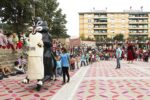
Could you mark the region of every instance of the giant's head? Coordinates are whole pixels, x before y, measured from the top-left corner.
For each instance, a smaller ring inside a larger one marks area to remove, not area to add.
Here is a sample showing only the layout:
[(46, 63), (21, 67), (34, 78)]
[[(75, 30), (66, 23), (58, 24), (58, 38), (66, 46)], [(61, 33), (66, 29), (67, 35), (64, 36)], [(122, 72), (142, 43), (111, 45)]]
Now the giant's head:
[(47, 22), (42, 20), (42, 18), (38, 17), (37, 16), (34, 20), (34, 24), (33, 25), (35, 29), (34, 28), (35, 32), (39, 32), (43, 33), (44, 31), (44, 33), (47, 32), (48, 32), (48, 27)]

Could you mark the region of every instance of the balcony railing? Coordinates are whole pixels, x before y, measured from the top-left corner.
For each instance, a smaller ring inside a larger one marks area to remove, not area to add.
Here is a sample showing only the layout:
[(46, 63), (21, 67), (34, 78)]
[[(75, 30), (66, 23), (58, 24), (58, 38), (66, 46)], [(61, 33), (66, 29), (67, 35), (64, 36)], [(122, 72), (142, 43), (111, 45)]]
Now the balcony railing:
[(107, 33), (95, 33), (94, 31), (93, 35), (107, 35)]
[(129, 18), (148, 18), (148, 15), (129, 15)]
[(94, 28), (107, 28), (107, 25), (94, 25)]
[(148, 33), (129, 33), (129, 35), (148, 35)]
[(148, 27), (129, 27), (129, 29), (148, 29)]
[(134, 24), (132, 23), (137, 24), (147, 24), (149, 22), (147, 21), (129, 21), (129, 23), (131, 23)]
[(96, 21), (92, 23), (96, 24), (107, 24), (107, 22), (103, 22)]

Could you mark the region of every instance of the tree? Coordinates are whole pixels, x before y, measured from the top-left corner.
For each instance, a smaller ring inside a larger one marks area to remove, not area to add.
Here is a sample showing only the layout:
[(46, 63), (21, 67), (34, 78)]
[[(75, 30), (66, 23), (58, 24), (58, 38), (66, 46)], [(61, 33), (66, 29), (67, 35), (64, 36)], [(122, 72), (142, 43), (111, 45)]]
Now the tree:
[(52, 35), (59, 37), (57, 38), (65, 36), (69, 37), (66, 33), (67, 30), (66, 29), (65, 24), (67, 23), (66, 19), (65, 21), (66, 15), (62, 15), (61, 12), (62, 14), (62, 10), (60, 9), (57, 11), (56, 12), (54, 18), (52, 21), (53, 21), (51, 27), (51, 31)]
[(114, 40), (111, 38), (107, 37), (105, 40), (108, 42), (112, 42)]
[(124, 35), (122, 34), (118, 34), (112, 39), (119, 41), (123, 41), (124, 39)]
[(64, 14), (62, 14), (62, 10), (59, 8), (58, 10), (59, 3), (56, 1), (58, 0), (2, 0), (0, 4), (0, 17), (2, 20), (2, 22), (6, 22), (8, 24), (12, 26), (12, 30), (17, 33), (23, 31), (24, 28), (25, 30), (25, 23), (30, 23), (28, 24), (32, 25), (32, 21), (33, 17), (37, 17), (38, 16), (47, 21), (49, 27), (52, 34), (52, 36), (57, 37), (70, 37), (66, 33), (67, 30), (65, 24), (67, 23), (66, 19), (66, 15)]
[(59, 2), (58, 4), (57, 0), (38, 0), (38, 2), (35, 2), (35, 16), (42, 16), (43, 19), (47, 21), (49, 29), (50, 29), (50, 32), (54, 38), (58, 38), (63, 37), (61, 38), (65, 37), (69, 37), (69, 35), (67, 35), (66, 30), (67, 32), (66, 26), (65, 26), (67, 22), (66, 19), (66, 15), (64, 14), (62, 14), (62, 10), (60, 7), (58, 10)]
[(21, 30), (25, 27), (25, 23), (29, 23), (29, 22), (31, 18), (32, 13), (30, 7), (30, 0), (2, 0), (0, 4), (0, 17), (3, 23), (4, 22), (5, 22), (11, 26), (13, 31), (19, 33), (17, 32), (23, 31)]
[(85, 40), (85, 35), (83, 34), (80, 35), (81, 40)]

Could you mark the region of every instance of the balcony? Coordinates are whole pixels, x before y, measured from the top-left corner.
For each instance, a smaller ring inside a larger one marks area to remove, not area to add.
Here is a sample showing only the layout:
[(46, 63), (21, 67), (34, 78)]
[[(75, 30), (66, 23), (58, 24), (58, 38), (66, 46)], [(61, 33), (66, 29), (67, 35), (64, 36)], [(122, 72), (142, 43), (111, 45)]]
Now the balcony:
[(139, 14), (134, 14), (132, 15), (133, 14), (129, 15), (129, 18), (140, 18), (138, 19), (143, 18), (148, 18), (148, 14), (141, 14), (143, 15)]
[(148, 24), (148, 21), (136, 21), (132, 20), (134, 21), (130, 20), (129, 23), (130, 24)]
[(96, 25), (98, 24), (94, 25), (94, 29), (107, 29), (107, 25)]
[(142, 35), (143, 36), (144, 34), (144, 36), (149, 34), (148, 33), (129, 33), (129, 35), (136, 35), (141, 36)]
[(107, 18), (107, 14), (103, 14), (99, 13), (100, 14), (94, 14), (94, 18)]
[(94, 27), (94, 29), (107, 29), (107, 27)]
[(129, 29), (148, 29), (148, 25), (147, 27), (141, 27), (137, 26), (139, 27), (129, 26)]
[(93, 24), (107, 24), (107, 21), (103, 22), (101, 21), (94, 21)]
[(107, 35), (107, 33), (95, 33), (94, 31), (93, 35)]

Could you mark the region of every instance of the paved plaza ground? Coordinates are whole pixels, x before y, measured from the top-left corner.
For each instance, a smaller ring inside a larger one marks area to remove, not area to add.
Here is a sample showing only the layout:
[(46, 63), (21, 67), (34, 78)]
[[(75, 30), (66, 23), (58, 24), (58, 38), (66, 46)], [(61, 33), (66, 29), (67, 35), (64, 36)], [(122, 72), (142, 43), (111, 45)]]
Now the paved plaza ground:
[(35, 81), (32, 81), (30, 84), (26, 85), (21, 83), (22, 79), (26, 76), (23, 75), (19, 76), (13, 76), (7, 79), (1, 80), (0, 83), (0, 100), (150, 100), (150, 63), (143, 62), (141, 61), (137, 61), (132, 64), (129, 64), (125, 61), (121, 61), (121, 65), (122, 65), (121, 69), (115, 69), (116, 65), (116, 61), (101, 61), (92, 64), (88, 66), (82, 67), (80, 69), (73, 72), (70, 72), (71, 76), (71, 78), (70, 82), (64, 85), (61, 85), (62, 81), (62, 79), (55, 81), (46, 82), (44, 86), (40, 92), (35, 91), (35, 87), (36, 87)]

